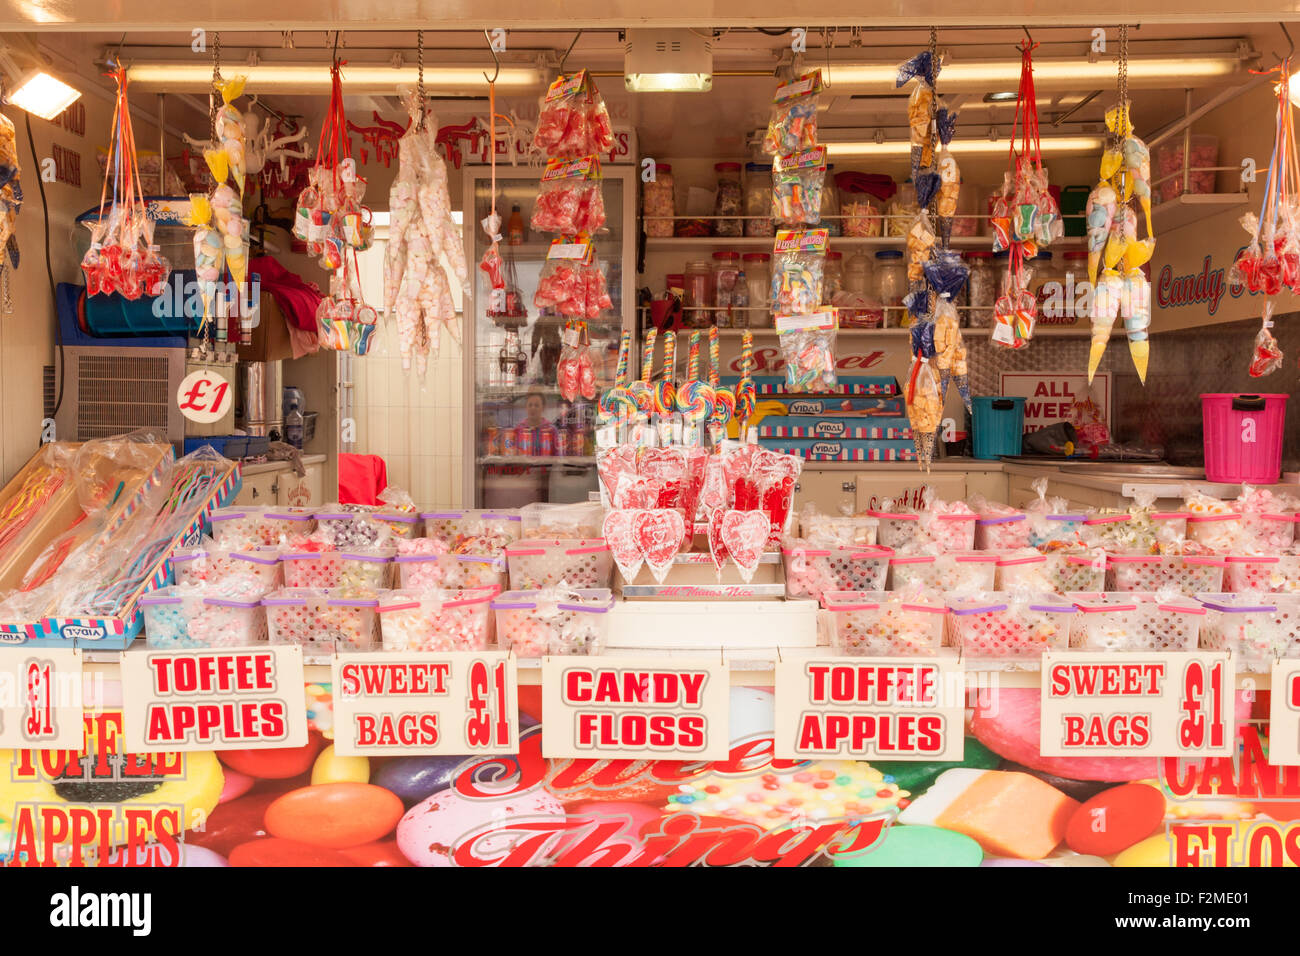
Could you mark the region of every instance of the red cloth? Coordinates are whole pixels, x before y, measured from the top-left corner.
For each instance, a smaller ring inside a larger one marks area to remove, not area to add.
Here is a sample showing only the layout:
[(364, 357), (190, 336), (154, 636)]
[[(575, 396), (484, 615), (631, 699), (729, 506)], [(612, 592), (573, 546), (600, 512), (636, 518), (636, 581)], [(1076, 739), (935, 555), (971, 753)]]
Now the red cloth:
[(340, 453), (338, 457), (339, 461), (339, 477), (338, 500), (342, 504), (352, 504), (375, 505), (381, 504), (377, 495), (387, 487), (386, 464), (382, 456), (363, 454)]
[(290, 272), (276, 260), (268, 255), (250, 259), (249, 274), (257, 275), (263, 289), (271, 294), (288, 321), (290, 327), (312, 332), (317, 330), (316, 312), (322, 297), (318, 288), (313, 284)]

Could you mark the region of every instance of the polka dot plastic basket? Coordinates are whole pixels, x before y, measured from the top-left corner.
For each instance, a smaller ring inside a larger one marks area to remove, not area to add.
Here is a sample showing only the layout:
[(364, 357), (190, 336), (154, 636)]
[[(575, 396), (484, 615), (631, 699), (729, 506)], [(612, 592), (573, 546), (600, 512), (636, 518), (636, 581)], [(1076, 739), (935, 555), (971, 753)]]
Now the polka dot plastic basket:
[(270, 593), (263, 598), (271, 644), (295, 644), (303, 647), (305, 663), (327, 664), (336, 651), (341, 653), (377, 650), (376, 631), (376, 612), (379, 602), (377, 598), (351, 595), (338, 590), (285, 588)]
[(1300, 555), (1294, 554), (1276, 555), (1228, 556), (1224, 587), (1231, 592), (1253, 591), (1285, 593), (1300, 593)]
[(796, 545), (782, 548), (787, 597), (821, 600), (828, 591), (883, 591), (893, 550), (880, 546), (813, 548)]
[(1111, 555), (1107, 557), (1109, 590), (1128, 592), (1156, 592), (1173, 589), (1190, 596), (1198, 592), (1217, 592), (1221, 590), (1227, 563), (1226, 558), (1217, 556), (1181, 555), (1156, 556), (1144, 555)]
[(946, 608), (941, 603), (926, 603), (921, 600), (906, 600), (900, 595), (888, 592), (830, 591), (822, 597), (822, 606), (832, 613), (835, 619), (835, 635), (832, 644), (836, 653), (848, 656), (936, 656), (943, 642)]
[(287, 552), (282, 555), (285, 586), (291, 588), (362, 588), (377, 590), (387, 586), (389, 568), (394, 556), (393, 548), (361, 552)]
[(1256, 594), (1201, 593), (1195, 597), (1206, 608), (1207, 614), (1201, 630), (1200, 647), (1206, 650), (1231, 650), (1236, 658), (1238, 671), (1264, 672), (1270, 669), (1275, 659), (1300, 657), (1300, 596), (1287, 594)]
[(475, 555), (444, 554), (440, 555), (400, 555), (395, 558), (400, 588), (405, 589), (429, 589), (433, 588), (462, 589), (493, 587), (500, 591), (505, 590), (507, 579), (507, 567), (505, 556), (492, 557)]
[(879, 522), (877, 534), (877, 544), (897, 550), (905, 547), (921, 536), (921, 532), (918, 514), (877, 511), (869, 511), (869, 515), (876, 518)]
[(487, 536), (505, 543), (519, 539), (522, 533), (522, 520), (519, 511), (470, 509), (427, 512), (422, 514), (424, 536), (445, 541), (450, 545), (455, 545), (460, 538)]
[(292, 535), (309, 533), (315, 529), (314, 510), (270, 507), (231, 507), (214, 510), (210, 516), (212, 534), (219, 548), (241, 549), (281, 545)]
[(256, 579), (265, 592), (282, 585), (282, 573), (279, 550), (275, 548), (259, 548), (240, 551), (227, 549), (209, 548), (180, 550), (173, 553), (171, 560), (176, 584), (220, 584), (233, 577), (250, 577)]
[(1026, 515), (1019, 513), (1015, 514), (981, 515), (976, 522), (975, 537), (975, 547), (980, 550), (1002, 551), (1029, 547), (1030, 530)]
[(522, 540), (505, 548), (510, 586), (514, 590), (531, 590), (560, 586), (579, 589), (609, 588), (612, 581), (613, 562), (610, 550), (603, 539)]
[(988, 552), (967, 551), (963, 553), (949, 553), (937, 555), (897, 555), (890, 560), (890, 590), (900, 590), (917, 587), (944, 592), (963, 592), (990, 591), (994, 588), (998, 555)]
[(492, 639), (493, 623), (491, 600), (498, 592), (494, 587), (451, 591), (394, 590), (383, 593), (378, 609), (383, 649), (395, 651), (421, 651), (442, 652), (484, 650), (488, 648)]
[(1059, 595), (1041, 594), (1025, 597), (1003, 592), (992, 592), (979, 598), (948, 602), (952, 638), (967, 658), (1006, 659), (1037, 659), (1046, 651), (1068, 648), (1071, 617), (1076, 611), (1072, 604)]
[(1201, 626), (1207, 611), (1197, 600), (1180, 596), (1161, 598), (1149, 593), (1076, 593), (1066, 595), (1080, 612), (1071, 621), (1070, 647), (1086, 651), (1113, 651), (1154, 652), (1190, 651), (1197, 649)]
[(522, 525), (522, 537), (529, 539), (557, 539), (592, 538), (600, 536), (604, 515), (604, 509), (600, 502), (587, 501), (566, 504), (537, 502), (525, 505), (520, 510)]
[(996, 588), (1001, 591), (1041, 591), (1065, 594), (1076, 591), (1087, 592), (1101, 591), (1104, 587), (1107, 567), (1105, 553), (1099, 551), (1092, 554), (1080, 554), (1057, 551), (1044, 554), (1032, 548), (998, 556)]
[(808, 513), (800, 517), (800, 536), (816, 546), (828, 546), (865, 547), (877, 544), (879, 519), (869, 515), (829, 515), (818, 513)]
[(142, 610), (147, 644), (151, 648), (167, 650), (194, 648), (221, 648), (253, 646), (266, 640), (266, 623), (260, 602), (256, 597), (236, 598), (194, 592), (191, 588), (167, 587), (150, 592), (138, 602)]
[(520, 657), (538, 657), (546, 655), (587, 655), (600, 653), (607, 636), (609, 624), (608, 615), (614, 604), (612, 593), (607, 587), (598, 589), (507, 591), (492, 601), (499, 648), (512, 650)]

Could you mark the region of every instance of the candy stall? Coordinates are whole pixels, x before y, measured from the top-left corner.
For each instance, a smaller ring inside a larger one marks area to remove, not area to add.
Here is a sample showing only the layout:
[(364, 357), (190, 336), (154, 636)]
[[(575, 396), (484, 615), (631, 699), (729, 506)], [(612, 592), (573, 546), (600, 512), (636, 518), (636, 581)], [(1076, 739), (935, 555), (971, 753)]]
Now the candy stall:
[[(1273, 867), (1299, 864), (1300, 434), (1294, 398), (1300, 229), (1290, 25), (1267, 21), (1189, 23), (1185, 9), (1099, 10), (1097, 30), (1053, 22), (1031, 8), (979, 25), (910, 14), (887, 29), (863, 12), (793, 29), (769, 4), (703, 22), (698, 11), (610, 12), (611, 21), (485, 5), (489, 26), (417, 2), (412, 23), (383, 22), (345, 0), (327, 25), (309, 0), (291, 0), (284, 25), (229, 12), (218, 33), (155, 10), (120, 28), (99, 13), (28, 42), (0, 37), (5, 106), (0, 123), (0, 380), (0, 686), (21, 689), (0, 702), (0, 864), (21, 868), (895, 866), (1045, 869), (1029, 892), (1045, 894), (1072, 869)], [(66, 103), (19, 97), (28, 65), (68, 90)]]

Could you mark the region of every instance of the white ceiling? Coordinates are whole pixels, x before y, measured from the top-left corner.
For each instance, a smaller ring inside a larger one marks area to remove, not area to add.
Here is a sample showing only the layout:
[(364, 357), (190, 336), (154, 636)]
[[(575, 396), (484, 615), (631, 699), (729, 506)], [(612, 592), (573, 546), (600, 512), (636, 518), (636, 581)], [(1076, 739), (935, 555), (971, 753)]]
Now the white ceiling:
[[(643, 154), (743, 156), (747, 134), (766, 122), (776, 67), (789, 59), (790, 34), (770, 36), (750, 28), (719, 29), (714, 41), (714, 89), (707, 94), (627, 94), (621, 82), (623, 47), (616, 27), (589, 30), (546, 31), (511, 29), (507, 43), (512, 57), (537, 57), (554, 67), (577, 36), (567, 67), (584, 66), (593, 71), (617, 124), (635, 126)], [(190, 25), (202, 19), (190, 12), (183, 32), (166, 29), (67, 32), (35, 31), (43, 47), (54, 52), (56, 64), (76, 69), (86, 82), (105, 82), (94, 63), (123, 43), (124, 57), (164, 60), (199, 55), (190, 51)], [(1242, 44), (1259, 55), (1253, 65), (1272, 66), (1288, 46), (1278, 23), (1143, 24), (1130, 30), (1133, 55), (1231, 51)], [(928, 29), (870, 27), (808, 30), (806, 65), (825, 67), (826, 58), (852, 57), (874, 61), (901, 61), (929, 43)], [(248, 50), (329, 61), (336, 34), (321, 30), (262, 31), (221, 31), (221, 42), (228, 75)], [(898, 129), (905, 124), (905, 94), (856, 94), (836, 90), (833, 64), (821, 122), (827, 127)], [(1043, 133), (1096, 131), (1105, 108), (1114, 103), (1114, 84), (1039, 93)], [(954, 62), (1019, 56), (1016, 47), (1026, 36), (1021, 28), (942, 27), (937, 41)], [(492, 61), (482, 31), (425, 31), (425, 63), (470, 62), (490, 70)], [(1164, 89), (1143, 89), (1133, 93), (1135, 123), (1148, 136), (1184, 113), (1186, 93), (1175, 76)], [(415, 35), (409, 31), (347, 30), (340, 38), (341, 57), (399, 53), (414, 63)], [(1040, 57), (1087, 57), (1092, 27), (1043, 25), (1030, 28)], [(977, 94), (950, 97), (962, 112), (959, 129), (966, 135), (1010, 122), (1015, 105), (988, 106)], [(326, 103), (323, 96), (275, 96), (264, 100), (287, 113), (317, 117)], [(201, 132), (207, 125), (202, 113), (177, 97), (169, 97), (168, 122)], [(438, 104), (443, 122), (486, 111), (486, 97), (470, 90), (462, 101)], [(399, 110), (394, 96), (348, 97), (348, 113), (368, 119), (371, 108), (392, 114)], [(1191, 92), (1194, 108), (1227, 87), (1253, 80), (1246, 72)], [(53, 20), (64, 3), (22, 4), (0, 0), (0, 11), (40, 7)], [(502, 111), (530, 112), (535, 99), (529, 95), (514, 102), (498, 100)], [(285, 17), (316, 4), (277, 1), (276, 6)], [(343, 19), (351, 4), (345, 0), (330, 4), (333, 23)], [(419, 4), (398, 1), (384, 4), (396, 17)], [(118, 0), (115, 7), (128, 23), (135, 0)], [(1088, 96), (1095, 97), (1067, 117), (1063, 116)], [(1115, 31), (1110, 27), (1110, 54), (1115, 53)], [(224, 5), (237, 12), (243, 3), (229, 0)], [(818, 6), (829, 11), (835, 6), (819, 0)], [(1246, 1), (1246, 14), (1258, 8)]]

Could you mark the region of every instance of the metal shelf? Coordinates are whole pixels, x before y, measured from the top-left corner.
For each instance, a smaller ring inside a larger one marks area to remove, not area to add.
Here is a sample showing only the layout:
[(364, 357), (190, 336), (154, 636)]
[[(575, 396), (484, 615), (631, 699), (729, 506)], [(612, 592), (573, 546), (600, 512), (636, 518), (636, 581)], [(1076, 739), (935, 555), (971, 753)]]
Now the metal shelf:
[(1159, 233), (1179, 228), (1186, 225), (1199, 222), (1213, 215), (1244, 206), (1250, 202), (1249, 195), (1244, 193), (1185, 193), (1153, 206), (1151, 211), (1153, 224)]

